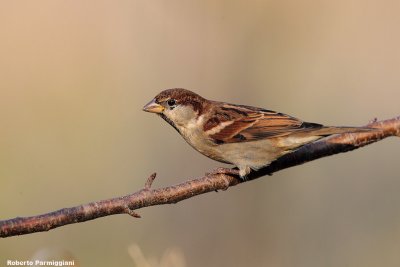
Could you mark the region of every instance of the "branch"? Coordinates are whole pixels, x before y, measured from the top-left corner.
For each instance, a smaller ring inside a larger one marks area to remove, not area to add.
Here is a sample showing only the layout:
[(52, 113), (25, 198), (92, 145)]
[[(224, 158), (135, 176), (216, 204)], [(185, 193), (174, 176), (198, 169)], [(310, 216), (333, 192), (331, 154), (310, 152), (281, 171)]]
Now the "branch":
[(97, 201), (74, 207), (61, 209), (56, 211), (40, 215), (28, 217), (21, 217), (0, 221), (0, 237), (6, 237), (46, 231), (68, 224), (77, 223), (115, 214), (128, 214), (139, 219), (140, 217), (134, 210), (150, 206), (175, 203), (202, 194), (219, 190), (225, 190), (230, 187), (247, 181), (256, 179), (265, 175), (270, 175), (275, 172), (324, 157), (353, 150), (378, 141), (390, 136), (400, 136), (400, 116), (392, 119), (381, 121), (374, 120), (366, 126), (378, 129), (380, 130), (363, 133), (350, 133), (332, 136), (304, 146), (292, 153), (286, 155), (280, 158), (267, 167), (255, 172), (251, 172), (247, 180), (243, 181), (236, 177), (225, 174), (207, 174), (202, 177), (184, 182), (180, 184), (163, 188), (153, 189), (151, 187), (156, 175), (155, 173), (148, 178), (143, 189), (131, 194), (106, 200)]

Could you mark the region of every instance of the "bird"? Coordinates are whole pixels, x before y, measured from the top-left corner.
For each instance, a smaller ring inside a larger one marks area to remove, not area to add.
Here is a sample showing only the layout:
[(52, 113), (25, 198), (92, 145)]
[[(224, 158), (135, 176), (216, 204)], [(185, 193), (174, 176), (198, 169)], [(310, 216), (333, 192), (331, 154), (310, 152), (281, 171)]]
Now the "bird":
[(209, 100), (189, 90), (181, 88), (175, 88), (162, 91), (143, 107), (143, 111), (157, 114), (174, 128), (184, 139), (189, 145), (202, 154), (216, 161), (236, 166), (236, 168), (217, 168), (215, 173), (238, 175), (244, 181), (250, 173), (266, 167), (279, 158), (300, 148), (305, 145), (325, 137), (336, 134), (371, 131), (371, 128), (363, 127), (339, 127), (327, 126), (317, 123), (306, 122), (283, 113), (256, 107)]

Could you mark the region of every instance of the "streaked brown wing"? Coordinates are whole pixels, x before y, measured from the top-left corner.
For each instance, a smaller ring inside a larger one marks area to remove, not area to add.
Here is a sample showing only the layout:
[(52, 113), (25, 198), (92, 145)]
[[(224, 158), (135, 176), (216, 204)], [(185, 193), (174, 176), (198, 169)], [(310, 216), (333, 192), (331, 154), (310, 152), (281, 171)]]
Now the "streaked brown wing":
[[(219, 119), (219, 122), (225, 122), (226, 126), (219, 128), (221, 129), (215, 128), (213, 132), (213, 128), (208, 129), (212, 134), (209, 136), (217, 143), (231, 143), (252, 141), (275, 137), (286, 136), (295, 132), (306, 131), (322, 128), (323, 126), (319, 124), (309, 123), (305, 123), (293, 117), (280, 113), (268, 110), (244, 106), (228, 105), (230, 106), (224, 106), (222, 110), (216, 110), (216, 117), (224, 118), (224, 120)], [(222, 112), (225, 110), (229, 110), (231, 112)], [(229, 116), (229, 121), (227, 113)]]

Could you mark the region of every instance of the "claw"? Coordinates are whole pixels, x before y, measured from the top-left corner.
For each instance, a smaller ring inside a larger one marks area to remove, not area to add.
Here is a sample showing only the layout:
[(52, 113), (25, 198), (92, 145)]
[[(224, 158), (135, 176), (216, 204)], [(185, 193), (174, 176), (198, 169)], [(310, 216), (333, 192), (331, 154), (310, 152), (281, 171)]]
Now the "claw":
[(370, 124), (374, 123), (378, 121), (378, 119), (376, 117), (374, 118), (373, 119), (369, 121), (369, 125)]
[(212, 172), (208, 173), (206, 173), (207, 176), (219, 174), (223, 174), (236, 176), (240, 176), (239, 170), (237, 169), (235, 169), (227, 168), (220, 167), (215, 169)]

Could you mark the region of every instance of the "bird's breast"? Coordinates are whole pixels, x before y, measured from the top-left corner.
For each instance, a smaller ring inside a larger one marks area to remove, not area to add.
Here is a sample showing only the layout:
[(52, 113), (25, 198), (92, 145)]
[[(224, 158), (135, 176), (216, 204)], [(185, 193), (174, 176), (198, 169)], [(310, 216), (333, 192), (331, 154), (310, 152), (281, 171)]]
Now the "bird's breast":
[(208, 137), (202, 129), (202, 127), (198, 125), (190, 125), (193, 127), (179, 127), (179, 130), (182, 136), (188, 144), (189, 144), (196, 150), (204, 155), (217, 161), (226, 162), (223, 158), (219, 153), (220, 152), (215, 143), (211, 140)]

